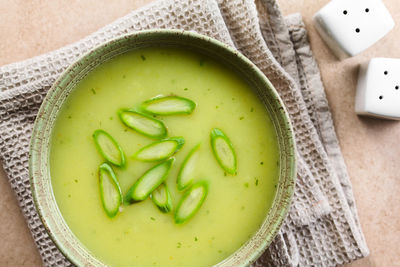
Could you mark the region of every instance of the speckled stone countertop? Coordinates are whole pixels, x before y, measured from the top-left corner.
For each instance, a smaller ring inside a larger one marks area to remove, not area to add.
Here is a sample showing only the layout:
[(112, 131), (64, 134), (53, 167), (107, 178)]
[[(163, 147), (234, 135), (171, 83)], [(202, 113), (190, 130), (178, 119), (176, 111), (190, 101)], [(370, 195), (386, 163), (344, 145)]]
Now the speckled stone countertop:
[[(301, 13), (308, 29), (312, 48), (319, 65), (340, 143), (352, 182), (361, 222), (372, 255), (347, 266), (400, 266), (400, 184), (400, 122), (388, 121), (358, 117), (354, 112), (354, 98), (359, 63), (365, 62), (372, 57), (400, 57), (400, 7), (397, 0), (383, 0), (391, 13), (397, 25), (384, 39), (360, 55), (343, 61), (337, 60), (319, 37), (312, 24), (312, 16), (330, 0), (278, 0), (282, 8), (284, 14)], [(0, 0), (0, 35), (2, 39), (0, 43), (0, 65), (6, 64), (29, 58), (61, 47), (78, 40), (110, 22), (151, 1), (152, 0), (83, 0), (79, 1), (57, 0), (26, 1), (20, 0)], [(41, 266), (40, 258), (4, 173), (0, 166), (0, 266)]]

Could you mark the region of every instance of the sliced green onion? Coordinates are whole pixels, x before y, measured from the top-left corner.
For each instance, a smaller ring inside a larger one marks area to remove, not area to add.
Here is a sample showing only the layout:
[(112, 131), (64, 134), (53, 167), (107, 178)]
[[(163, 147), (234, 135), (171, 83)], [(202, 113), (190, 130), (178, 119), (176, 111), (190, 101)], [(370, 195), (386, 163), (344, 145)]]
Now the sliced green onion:
[(122, 149), (113, 137), (109, 134), (103, 130), (99, 129), (95, 131), (94, 130), (93, 136), (96, 146), (100, 154), (109, 162), (117, 166), (122, 167), (124, 166), (126, 162), (125, 160), (125, 156), (122, 150)]
[(193, 185), (184, 195), (178, 204), (175, 213), (174, 218), (176, 224), (181, 224), (192, 218), (195, 214), (200, 208), (204, 201), (207, 195), (208, 191), (208, 185), (204, 180)]
[(211, 132), (210, 137), (211, 145), (213, 153), (218, 163), (222, 168), (226, 172), (233, 175), (236, 174), (237, 168), (237, 162), (235, 152), (232, 144), (228, 137), (218, 128), (214, 128)]
[(200, 146), (200, 144), (198, 144), (190, 151), (184, 160), (179, 171), (177, 179), (177, 186), (179, 190), (183, 190), (187, 188), (187, 187), (191, 185), (195, 177), (194, 176), (195, 167), (198, 160), (199, 155), (198, 150)]
[(141, 104), (141, 109), (151, 114), (156, 115), (170, 115), (187, 114), (191, 114), (196, 107), (196, 103), (189, 99), (183, 97), (175, 96), (159, 96), (146, 101)]
[(174, 137), (152, 143), (142, 148), (134, 154), (134, 158), (138, 160), (147, 162), (163, 160), (171, 156), (181, 149), (185, 142), (184, 137)]
[(102, 163), (99, 168), (99, 178), (100, 194), (103, 207), (108, 217), (112, 218), (116, 216), (119, 210), (119, 208), (122, 202), (122, 195), (120, 187), (113, 170), (111, 166), (107, 163)]
[(170, 159), (158, 164), (147, 171), (141, 176), (129, 190), (126, 197), (127, 202), (133, 203), (134, 202), (141, 201), (145, 199), (159, 186), (164, 182), (175, 160), (174, 158), (170, 158)]
[(153, 202), (159, 209), (161, 211), (164, 213), (167, 213), (171, 211), (173, 207), (172, 203), (172, 199), (169, 191), (167, 185), (164, 183), (157, 188), (152, 192), (150, 196)]
[(150, 116), (137, 111), (133, 109), (128, 109), (126, 110), (120, 110), (118, 114), (121, 120), (127, 127), (131, 128), (140, 133), (146, 136), (157, 139), (165, 138), (167, 135), (167, 129), (163, 122), (154, 118)]

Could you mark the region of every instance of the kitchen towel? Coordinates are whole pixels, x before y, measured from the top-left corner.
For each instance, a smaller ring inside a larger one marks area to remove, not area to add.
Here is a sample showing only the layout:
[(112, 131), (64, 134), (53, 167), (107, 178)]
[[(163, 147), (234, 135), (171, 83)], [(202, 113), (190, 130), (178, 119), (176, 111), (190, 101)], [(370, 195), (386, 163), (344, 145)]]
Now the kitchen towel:
[(193, 31), (215, 38), (237, 49), (257, 65), (271, 81), (279, 93), (288, 111), (294, 128), (297, 147), (298, 171), (295, 193), (289, 213), (281, 229), (269, 248), (253, 265), (258, 266), (336, 266), (367, 256), (369, 252), (359, 222), (351, 185), (337, 139), (319, 71), (308, 42), (306, 30), (300, 15), (296, 14), (283, 18), (275, 0), (159, 0), (133, 12), (79, 41), (55, 51), (23, 61), (0, 67), (0, 158), (12, 188), (15, 192), (21, 208), (45, 266), (68, 266), (72, 265), (61, 253), (47, 234), (36, 211), (31, 194), (28, 171), (29, 143), (34, 120), (46, 93), (62, 71), (78, 58), (94, 47), (108, 40), (143, 29), (172, 28)]

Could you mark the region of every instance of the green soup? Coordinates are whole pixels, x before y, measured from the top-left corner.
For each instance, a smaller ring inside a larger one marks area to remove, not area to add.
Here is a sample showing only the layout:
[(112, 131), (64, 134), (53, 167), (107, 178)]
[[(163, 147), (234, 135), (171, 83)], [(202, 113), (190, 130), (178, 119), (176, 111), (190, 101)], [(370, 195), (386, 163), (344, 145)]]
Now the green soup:
[[(279, 153), (275, 129), (264, 106), (247, 84), (231, 70), (204, 56), (187, 51), (171, 49), (149, 48), (120, 55), (98, 67), (80, 82), (62, 107), (52, 135), (50, 167), (53, 190), (58, 206), (69, 228), (91, 253), (108, 266), (208, 266), (218, 263), (236, 251), (257, 231), (269, 210), (275, 194), (279, 168)], [(97, 151), (91, 134), (97, 129), (104, 129), (116, 139), (127, 156), (127, 166), (123, 168), (113, 167), (124, 194), (145, 171), (156, 164), (139, 162), (131, 157), (137, 150), (155, 141), (124, 126), (118, 118), (117, 111), (122, 108), (130, 108), (160, 94), (167, 95), (173, 94), (196, 101), (197, 107), (191, 115), (157, 116), (168, 128), (168, 137), (182, 136), (186, 141), (182, 149), (175, 155), (176, 161), (166, 181), (171, 192), (174, 208), (184, 194), (177, 190), (176, 181), (179, 168), (186, 155), (196, 144), (201, 143), (196, 171), (196, 180), (206, 180), (209, 186), (207, 198), (195, 216), (183, 224), (174, 224), (173, 212), (165, 214), (159, 211), (150, 199), (130, 205), (123, 205), (115, 218), (108, 218), (102, 207), (99, 190), (98, 167), (104, 160)], [(220, 128), (229, 136), (237, 156), (237, 175), (231, 175), (224, 172), (213, 156), (210, 144), (210, 131), (214, 128)]]

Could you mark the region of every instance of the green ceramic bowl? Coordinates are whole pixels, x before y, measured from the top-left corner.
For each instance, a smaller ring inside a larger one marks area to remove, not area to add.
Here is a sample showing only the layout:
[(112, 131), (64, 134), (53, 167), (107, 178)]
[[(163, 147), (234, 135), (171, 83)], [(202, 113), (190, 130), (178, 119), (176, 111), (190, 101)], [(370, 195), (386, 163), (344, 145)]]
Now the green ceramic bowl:
[(105, 266), (94, 257), (80, 242), (69, 229), (57, 206), (51, 183), (49, 167), (50, 138), (52, 130), (60, 108), (77, 83), (94, 68), (117, 55), (133, 50), (148, 47), (172, 47), (189, 49), (213, 58), (232, 69), (245, 80), (246, 80), (259, 96), (269, 113), (276, 130), (280, 151), (280, 176), (276, 194), (272, 207), (266, 216), (260, 228), (240, 249), (216, 266), (245, 266), (255, 261), (269, 245), (278, 231), (288, 211), (295, 185), (295, 147), (293, 131), (288, 115), (279, 96), (271, 83), (255, 65), (240, 53), (226, 45), (214, 39), (191, 32), (176, 30), (153, 30), (139, 32), (110, 41), (92, 50), (73, 64), (62, 74), (49, 91), (39, 111), (34, 127), (31, 141), (29, 165), (32, 191), (35, 203), (41, 219), (49, 234), (62, 253), (72, 262), (78, 266)]

